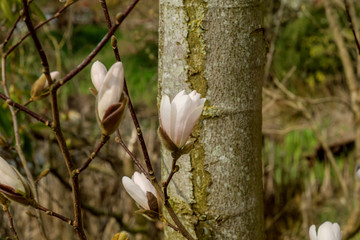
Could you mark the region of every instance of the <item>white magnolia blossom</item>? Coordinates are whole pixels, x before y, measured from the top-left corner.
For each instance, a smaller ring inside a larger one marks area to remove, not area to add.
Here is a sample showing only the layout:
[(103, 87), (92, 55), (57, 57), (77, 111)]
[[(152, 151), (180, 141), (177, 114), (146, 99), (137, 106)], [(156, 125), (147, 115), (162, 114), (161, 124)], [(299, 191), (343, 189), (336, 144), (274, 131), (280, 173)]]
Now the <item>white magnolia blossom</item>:
[(333, 223), (326, 221), (328, 222), (325, 222), (319, 227), (317, 235), (316, 233), (316, 229), (315, 225), (313, 225), (310, 227), (309, 232), (310, 240), (341, 240), (342, 232), (338, 223)]
[(98, 92), (100, 89), (104, 81), (107, 71), (106, 67), (99, 61), (95, 61), (97, 62), (94, 62), (91, 68), (91, 78), (92, 82)]
[(97, 110), (98, 116), (100, 121), (102, 121), (106, 111), (113, 105), (119, 103), (122, 94), (124, 82), (124, 71), (123, 66), (121, 62), (117, 62), (113, 64), (107, 73), (104, 65), (97, 61), (93, 65), (91, 71), (91, 75), (92, 81), (95, 87), (98, 91), (97, 100)]
[(156, 198), (156, 191), (152, 184), (151, 183), (146, 177), (143, 173), (135, 172), (132, 177), (130, 180), (130, 178), (125, 176), (122, 178), (122, 182), (125, 189), (128, 193), (142, 208), (146, 210), (150, 210), (148, 199), (148, 198), (146, 194), (148, 192), (152, 193)]
[(162, 98), (160, 106), (160, 121), (162, 130), (166, 133), (167, 137), (179, 148), (183, 147), (187, 141), (191, 133), (193, 128), (201, 115), (206, 99), (204, 98), (200, 98), (200, 94), (194, 90), (189, 95), (185, 94), (185, 89), (177, 94), (174, 98), (171, 103), (169, 98), (166, 94)]
[(0, 158), (0, 184), (6, 187), (10, 187), (11, 188), (17, 193), (24, 195), (26, 191), (24, 185), (24, 180), (23, 180), (21, 175), (11, 166), (1, 157)]

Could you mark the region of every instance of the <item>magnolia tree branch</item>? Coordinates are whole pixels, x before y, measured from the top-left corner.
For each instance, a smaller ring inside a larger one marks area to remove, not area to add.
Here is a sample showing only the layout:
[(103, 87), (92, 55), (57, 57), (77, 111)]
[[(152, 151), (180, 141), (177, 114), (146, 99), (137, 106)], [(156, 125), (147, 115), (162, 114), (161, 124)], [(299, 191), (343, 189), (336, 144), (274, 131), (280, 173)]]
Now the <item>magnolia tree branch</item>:
[(350, 27), (354, 36), (355, 43), (358, 51), (359, 56), (360, 54), (360, 43), (356, 31), (357, 33), (357, 31), (355, 27), (354, 22), (351, 15), (350, 11), (349, 0), (344, 0), (345, 8), (348, 20), (350, 24)]
[(151, 181), (149, 174), (147, 172), (141, 164), (136, 158), (123, 141), (120, 134), (119, 130), (116, 131), (117, 137), (116, 139), (115, 137), (115, 141), (119, 143), (128, 154), (132, 160), (133, 160), (135, 164), (139, 169), (142, 173), (144, 173), (147, 178)]
[[(72, 1), (68, 4), (66, 4), (56, 12), (53, 16), (46, 20), (40, 23), (36, 26), (35, 25), (34, 30), (37, 30), (46, 24), (60, 16), (66, 9), (74, 3), (77, 1)], [(16, 43), (13, 45), (4, 53), (5, 57), (8, 55), (24, 41), (24, 40), (32, 33), (28, 32)], [(18, 17), (17, 21), (21, 18), (22, 14)], [(16, 26), (16, 25), (17, 24), (13, 25)]]
[[(83, 240), (87, 239), (83, 228), (81, 211), (80, 192), (78, 176), (76, 175), (72, 175), (72, 171), (74, 168), (74, 164), (69, 151), (66, 145), (65, 139), (62, 133), (60, 123), (59, 114), (56, 91), (50, 91), (51, 105), (52, 109), (53, 121), (52, 128), (55, 133), (58, 143), (64, 158), (69, 173), (71, 177), (72, 187), (73, 191), (74, 214), (75, 218), (74, 227), (78, 235), (79, 239)], [(43, 72), (51, 89), (52, 85), (52, 81), (49, 70), (49, 66), (47, 58), (45, 53), (35, 31), (30, 17), (29, 10), (26, 0), (22, 0), (23, 6), (24, 20), (32, 38), (36, 48), (42, 64), (43, 68)]]
[(75, 227), (75, 225), (74, 221), (69, 218), (66, 217), (47, 208), (37, 204), (36, 203), (33, 207), (37, 209), (46, 213), (47, 215), (56, 217), (57, 218)]
[(129, 14), (134, 8), (139, 1), (140, 0), (133, 0), (132, 2), (124, 12), (123, 14), (118, 14), (116, 17), (116, 24), (111, 27), (108, 32), (103, 38), (93, 51), (84, 59), (82, 63), (81, 63), (59, 81), (55, 83), (51, 91), (55, 92), (63, 85), (69, 81), (77, 74), (89, 64), (105, 45), (121, 24)]
[(106, 135), (102, 135), (101, 140), (99, 144), (96, 149), (92, 152), (90, 156), (82, 165), (82, 166), (75, 170), (73, 174), (75, 175), (79, 174), (87, 168), (98, 153), (102, 148), (108, 141), (110, 137)]
[[(148, 152), (143, 135), (141, 128), (134, 109), (128, 90), (127, 86), (126, 79), (124, 79), (124, 91), (128, 97), (128, 107), (134, 124), (137, 131), (138, 139), (140, 143), (144, 157), (144, 158), (148, 172), (152, 180), (150, 181), (156, 181), (156, 177), (154, 173), (153, 169)], [(112, 27), (112, 25), (107, 6), (105, 0), (100, 0), (101, 6), (102, 6), (106, 21), (109, 31)], [(112, 41), (112, 46), (115, 57), (117, 61), (121, 61), (120, 55), (117, 46), (117, 42), (115, 37), (114, 36), (115, 41)]]
[(1, 93), (0, 94), (0, 98), (6, 101), (8, 105), (9, 105), (16, 108), (30, 116), (37, 120), (37, 121), (41, 122), (47, 126), (49, 126), (49, 128), (52, 124), (52, 122), (46, 118), (42, 116), (41, 116), (25, 107), (22, 105), (15, 102), (7, 96), (5, 94)]
[(9, 224), (10, 228), (13, 233), (14, 237), (14, 239), (18, 240), (19, 238), (14, 226), (13, 219), (11, 214), (9, 210), (10, 209), (6, 209), (5, 211), (9, 220)]

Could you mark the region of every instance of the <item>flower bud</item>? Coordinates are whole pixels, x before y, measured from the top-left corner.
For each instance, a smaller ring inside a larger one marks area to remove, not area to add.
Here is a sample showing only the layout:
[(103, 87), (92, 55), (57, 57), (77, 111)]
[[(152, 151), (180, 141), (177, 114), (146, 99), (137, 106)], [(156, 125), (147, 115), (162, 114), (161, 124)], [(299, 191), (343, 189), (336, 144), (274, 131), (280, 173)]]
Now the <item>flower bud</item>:
[(122, 178), (122, 182), (125, 189), (128, 193), (136, 202), (142, 209), (138, 212), (152, 219), (157, 219), (161, 210), (161, 207), (158, 200), (156, 196), (156, 191), (154, 187), (151, 183), (146, 177), (143, 173), (135, 172), (131, 179), (125, 176)]
[(112, 240), (129, 240), (129, 238), (128, 234), (124, 231), (123, 231), (119, 233), (118, 233), (113, 236)]
[(95, 61), (91, 68), (91, 79), (94, 86), (97, 92), (101, 90), (100, 89), (103, 83), (105, 77), (107, 73), (107, 70), (105, 66), (99, 61)]
[(341, 240), (342, 232), (338, 223), (332, 223), (327, 221), (320, 226), (318, 230), (318, 233), (316, 233), (316, 229), (315, 225), (313, 225), (309, 228), (309, 232), (310, 240)]
[(10, 200), (15, 201), (24, 205), (30, 205), (34, 200), (33, 193), (30, 186), (29, 182), (14, 168), (7, 163), (1, 156), (0, 158), (0, 193), (1, 193)]
[(105, 66), (101, 63), (97, 61), (92, 65), (91, 75), (92, 81), (96, 89), (96, 93), (97, 97), (96, 102), (96, 108), (97, 118), (100, 123), (101, 128), (103, 134), (108, 135), (112, 134), (118, 127), (124, 114), (126, 105), (128, 100), (126, 96), (122, 94), (123, 90), (124, 80), (124, 70), (121, 62), (117, 62), (111, 67), (107, 73)]
[[(31, 99), (34, 100), (39, 100), (45, 97), (49, 94), (48, 89), (49, 87), (47, 79), (45, 75), (46, 74), (42, 74), (35, 82), (32, 86), (31, 93)], [(58, 71), (54, 71), (50, 73), (50, 74), (52, 81), (56, 81), (59, 77), (59, 73)]]
[(166, 148), (167, 148), (171, 151), (175, 151), (182, 148), (186, 143), (190, 135), (193, 128), (201, 115), (206, 99), (204, 98), (200, 98), (200, 94), (193, 90), (189, 95), (185, 94), (185, 91), (183, 90), (176, 95), (171, 103), (169, 98), (166, 94), (162, 98), (160, 106), (160, 125), (159, 134)]

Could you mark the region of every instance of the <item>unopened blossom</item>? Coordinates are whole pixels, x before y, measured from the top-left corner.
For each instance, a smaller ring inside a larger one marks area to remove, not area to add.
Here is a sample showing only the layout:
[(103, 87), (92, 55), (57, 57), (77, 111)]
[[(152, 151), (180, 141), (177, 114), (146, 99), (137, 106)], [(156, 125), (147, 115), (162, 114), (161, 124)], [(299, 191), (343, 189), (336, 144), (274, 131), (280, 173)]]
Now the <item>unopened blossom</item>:
[(123, 115), (124, 111), (127, 101), (127, 97), (123, 95), (124, 75), (124, 71), (123, 66), (121, 62), (117, 62), (111, 66), (108, 72), (103, 64), (97, 61), (92, 65), (91, 74), (91, 78), (94, 85), (96, 89), (95, 94), (97, 95), (96, 104), (96, 113), (102, 129), (103, 134), (108, 135), (112, 133), (117, 129)]
[(143, 173), (135, 172), (132, 177), (130, 180), (130, 178), (125, 176), (122, 178), (122, 182), (125, 189), (132, 198), (137, 202), (139, 206), (145, 210), (150, 210), (156, 212), (158, 212), (159, 207), (158, 207), (156, 195), (156, 191), (154, 187), (151, 183), (146, 177)]
[(91, 79), (93, 84), (97, 91), (100, 91), (100, 89), (104, 81), (105, 77), (107, 73), (107, 70), (104, 64), (103, 64), (99, 61), (95, 61), (92, 66), (91, 69)]
[(327, 221), (320, 225), (320, 226), (318, 230), (318, 233), (316, 233), (316, 229), (315, 225), (312, 225), (309, 230), (309, 232), (310, 240), (341, 240), (342, 234), (342, 232), (338, 223), (332, 223), (328, 221)]
[[(49, 94), (48, 90), (49, 86), (48, 81), (45, 75), (46, 74), (42, 74), (35, 82), (32, 87), (31, 92), (31, 96), (32, 100), (37, 100), (41, 99)], [(54, 71), (50, 73), (50, 76), (53, 82), (57, 81), (60, 75), (58, 71)]]
[[(177, 150), (183, 147), (187, 141), (196, 123), (201, 115), (206, 99), (204, 98), (200, 98), (200, 94), (194, 90), (189, 95), (185, 94), (185, 89), (177, 94), (174, 98), (171, 103), (169, 98), (166, 94), (162, 98), (160, 106), (160, 134), (166, 146), (171, 150), (176, 150), (171, 147), (171, 143), (176, 146)], [(170, 145), (166, 139), (171, 140)]]
[(16, 169), (11, 166), (0, 156), (0, 192), (5, 196), (11, 200), (13, 200), (23, 204), (27, 205), (29, 201), (33, 199), (33, 194), (31, 190), (30, 186), (28, 182)]

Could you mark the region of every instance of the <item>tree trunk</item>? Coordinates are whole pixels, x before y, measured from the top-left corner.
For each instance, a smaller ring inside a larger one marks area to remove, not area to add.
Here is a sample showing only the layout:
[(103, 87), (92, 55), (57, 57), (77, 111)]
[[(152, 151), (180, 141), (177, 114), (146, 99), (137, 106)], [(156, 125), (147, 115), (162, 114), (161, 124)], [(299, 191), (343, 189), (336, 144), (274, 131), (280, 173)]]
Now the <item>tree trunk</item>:
[[(197, 239), (247, 239), (255, 240), (264, 239), (264, 235), (261, 148), (261, 94), (265, 53), (265, 47), (263, 35), (263, 16), (261, 0), (160, 0), (159, 74), (159, 102), (163, 94), (167, 94), (171, 99), (184, 88), (188, 94), (194, 89), (207, 99), (206, 106), (199, 122), (191, 134), (197, 140), (192, 151), (178, 160), (179, 170), (169, 185), (170, 202), (187, 229)], [(167, 178), (171, 165), (170, 152), (162, 148), (162, 180)], [(183, 239), (183, 237), (171, 229), (165, 228), (166, 239)]]

